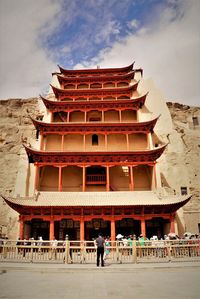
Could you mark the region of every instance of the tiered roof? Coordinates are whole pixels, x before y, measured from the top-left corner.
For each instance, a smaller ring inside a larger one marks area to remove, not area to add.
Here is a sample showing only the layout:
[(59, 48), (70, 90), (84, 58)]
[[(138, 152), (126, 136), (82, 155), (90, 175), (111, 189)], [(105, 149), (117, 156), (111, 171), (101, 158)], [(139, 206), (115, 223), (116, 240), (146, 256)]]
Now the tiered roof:
[[(159, 216), (160, 213), (172, 213), (187, 203), (190, 199), (192, 195), (178, 196), (171, 196), (167, 195), (162, 197), (162, 200), (154, 191), (137, 191), (97, 192), (44, 192), (40, 191), (36, 196), (31, 198), (29, 197), (24, 198), (22, 197), (14, 198), (2, 196), (10, 207), (20, 213), (29, 214), (33, 214), (40, 212), (40, 214), (49, 215), (54, 214), (54, 207), (60, 215), (69, 215), (73, 212), (69, 208), (76, 208), (77, 214), (84, 215), (84, 208), (92, 208), (95, 215), (95, 208), (100, 208), (102, 209), (110, 207), (115, 208), (110, 210), (110, 214), (118, 215), (120, 210), (122, 215), (127, 207), (126, 213), (139, 215), (143, 214), (156, 214)], [(109, 211), (107, 208), (107, 214)]]
[(93, 122), (81, 123), (67, 123), (63, 122), (57, 123), (59, 122), (53, 123), (48, 123), (31, 118), (34, 125), (37, 130), (42, 134), (47, 133), (51, 133), (51, 134), (59, 132), (66, 133), (100, 133), (104, 132), (111, 133), (147, 133), (152, 132), (155, 125), (158, 119), (158, 117), (151, 120), (143, 122), (121, 123), (109, 123), (99, 122), (91, 123)]
[(72, 76), (85, 76), (93, 74), (102, 76), (109, 74), (123, 74), (132, 71), (134, 63), (133, 63), (130, 65), (125, 67), (117, 68), (105, 68), (89, 69), (85, 69), (73, 70), (65, 69), (58, 65), (61, 74), (71, 77)]
[(50, 100), (45, 98), (41, 96), (41, 98), (47, 109), (52, 112), (63, 111), (73, 111), (78, 109), (83, 111), (85, 110), (90, 111), (87, 109), (100, 109), (104, 110), (108, 109), (108, 110), (112, 108), (113, 109), (117, 108), (122, 110), (129, 109), (137, 110), (143, 106), (147, 97), (148, 93), (144, 94), (146, 95), (139, 96), (135, 98), (129, 99), (119, 99), (115, 101), (111, 100), (97, 100), (87, 101), (83, 100), (73, 101), (60, 101)]
[(82, 152), (66, 151), (68, 152), (60, 151), (43, 151), (32, 148), (24, 145), (26, 151), (29, 159), (29, 163), (39, 163), (48, 165), (54, 163), (72, 165), (88, 165), (90, 162), (94, 165), (101, 165), (105, 164), (114, 165), (130, 165), (135, 163), (140, 164), (154, 163), (161, 155), (166, 147), (166, 145), (161, 146), (156, 148), (152, 150), (132, 151), (102, 151)]
[(108, 88), (82, 89), (74, 89), (72, 90), (68, 89), (64, 89), (58, 88), (52, 85), (51, 86), (55, 95), (58, 100), (63, 100), (66, 98), (74, 97), (72, 98), (77, 99), (84, 97), (95, 97), (93, 96), (101, 97), (108, 96), (121, 97), (123, 96), (131, 98), (133, 91), (136, 91), (138, 86), (139, 82), (137, 82), (132, 85), (127, 87)]

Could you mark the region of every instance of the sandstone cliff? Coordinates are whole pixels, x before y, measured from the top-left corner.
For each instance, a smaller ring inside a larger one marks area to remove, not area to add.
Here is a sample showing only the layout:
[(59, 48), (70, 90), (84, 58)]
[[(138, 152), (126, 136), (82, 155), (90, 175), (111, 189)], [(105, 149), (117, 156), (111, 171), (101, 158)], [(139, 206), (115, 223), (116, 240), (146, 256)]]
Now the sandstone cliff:
[[(200, 132), (200, 126), (195, 124), (195, 116), (200, 123), (200, 107), (191, 107), (175, 103), (167, 103), (173, 119), (174, 129), (172, 133), (167, 136), (169, 144), (169, 150), (167, 150), (164, 157), (165, 161), (161, 170), (162, 178), (162, 185), (168, 187), (173, 186), (173, 181), (178, 179), (178, 181), (183, 182), (183, 187), (187, 187), (189, 192), (193, 195), (192, 200), (183, 208), (183, 216), (185, 223), (184, 229), (197, 233), (198, 222), (200, 224)], [(22, 148), (22, 142), (29, 142), (30, 138), (35, 138), (36, 133), (33, 125), (29, 117), (30, 115), (34, 117), (39, 117), (38, 98), (32, 98), (30, 99), (23, 99), (1, 100), (0, 105), (0, 193), (6, 195), (12, 195), (14, 188), (18, 169), (19, 153)], [(18, 231), (18, 214), (11, 210), (0, 198), (0, 235), (4, 234), (12, 238), (16, 238)], [(186, 178), (182, 178), (183, 167), (186, 174)]]
[[(30, 121), (29, 115), (36, 115), (39, 113), (38, 108), (38, 103), (37, 98), (32, 98), (23, 100), (22, 99), (2, 100), (0, 102), (0, 194), (8, 195), (12, 195), (14, 189), (18, 168), (17, 168), (19, 160), (19, 153), (22, 147), (22, 142), (26, 142), (30, 137), (34, 137), (35, 133), (34, 127), (31, 120)], [(18, 231), (18, 214), (11, 209), (3, 201), (0, 197), (0, 235), (7, 235), (11, 238), (16, 238)]]

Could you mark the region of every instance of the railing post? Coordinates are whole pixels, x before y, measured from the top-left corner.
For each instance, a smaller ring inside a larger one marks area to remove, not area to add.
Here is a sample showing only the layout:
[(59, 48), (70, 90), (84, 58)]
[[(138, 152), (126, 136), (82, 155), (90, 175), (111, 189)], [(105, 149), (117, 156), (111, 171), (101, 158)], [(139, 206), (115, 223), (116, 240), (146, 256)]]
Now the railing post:
[(118, 262), (119, 260), (119, 245), (118, 247), (119, 243), (120, 242), (116, 241), (116, 257)]
[(3, 258), (6, 259), (7, 255), (7, 248), (5, 244), (3, 246)]
[(65, 265), (67, 263), (68, 265), (69, 259), (69, 240), (66, 240), (65, 245), (65, 258), (64, 256)]
[(137, 251), (136, 242), (134, 239), (132, 242), (132, 259), (133, 263), (137, 263)]
[(168, 258), (170, 262), (171, 260), (171, 242), (167, 242), (167, 248)]

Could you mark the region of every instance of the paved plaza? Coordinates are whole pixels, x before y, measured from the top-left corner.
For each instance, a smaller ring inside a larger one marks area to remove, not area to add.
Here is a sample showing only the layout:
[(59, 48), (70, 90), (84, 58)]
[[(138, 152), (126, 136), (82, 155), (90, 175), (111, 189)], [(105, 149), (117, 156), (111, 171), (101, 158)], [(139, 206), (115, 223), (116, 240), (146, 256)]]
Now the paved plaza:
[(190, 299), (200, 299), (200, 262), (180, 262), (178, 263), (130, 264), (127, 265), (123, 264), (107, 265), (103, 268), (101, 267), (97, 268), (94, 264), (78, 265), (39, 264), (5, 263), (0, 263), (0, 298), (5, 299), (33, 299), (31, 298), (52, 299), (64, 298), (73, 299), (118, 299), (151, 298)]

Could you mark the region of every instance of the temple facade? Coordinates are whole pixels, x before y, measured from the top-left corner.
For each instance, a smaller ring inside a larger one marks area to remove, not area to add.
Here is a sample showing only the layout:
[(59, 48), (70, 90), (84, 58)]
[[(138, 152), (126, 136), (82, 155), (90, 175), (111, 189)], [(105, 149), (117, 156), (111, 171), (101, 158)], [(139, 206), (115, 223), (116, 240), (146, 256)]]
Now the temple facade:
[(36, 129), (36, 140), (31, 144), (24, 144), (24, 151), (22, 156), (23, 166), (17, 178), (15, 197), (4, 197), (8, 205), (19, 213), (20, 230), (19, 235), (21, 239), (32, 237), (36, 239), (41, 236), (45, 239), (53, 239), (54, 236), (62, 241), (67, 233), (72, 240), (91, 240), (100, 232), (114, 240), (119, 233), (126, 236), (134, 233), (137, 237), (141, 234), (149, 238), (153, 235), (160, 237), (177, 230), (175, 218), (177, 211), (190, 200), (191, 195), (180, 195), (172, 190), (166, 190), (162, 185), (159, 165), (162, 161), (163, 152), (168, 149), (165, 141), (166, 127), (170, 125), (171, 119), (165, 103), (155, 93), (148, 90), (148, 84), (144, 85), (142, 69), (134, 69), (134, 64), (120, 68), (69, 70), (59, 67), (59, 72), (52, 73), (52, 80), (49, 95), (40, 98), (45, 111), (42, 119), (31, 119)]

